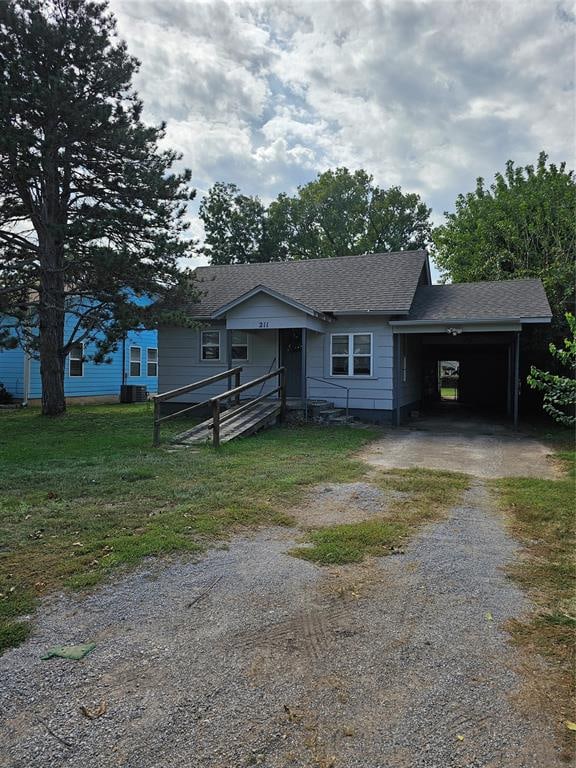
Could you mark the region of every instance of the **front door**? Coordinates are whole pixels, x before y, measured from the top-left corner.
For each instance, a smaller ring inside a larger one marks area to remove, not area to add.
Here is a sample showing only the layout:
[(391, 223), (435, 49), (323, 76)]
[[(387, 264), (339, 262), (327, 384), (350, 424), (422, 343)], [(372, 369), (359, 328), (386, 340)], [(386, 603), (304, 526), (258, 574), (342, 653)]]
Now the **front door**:
[(286, 391), (287, 397), (302, 398), (302, 329), (279, 329), (279, 337), (280, 365), (286, 367)]

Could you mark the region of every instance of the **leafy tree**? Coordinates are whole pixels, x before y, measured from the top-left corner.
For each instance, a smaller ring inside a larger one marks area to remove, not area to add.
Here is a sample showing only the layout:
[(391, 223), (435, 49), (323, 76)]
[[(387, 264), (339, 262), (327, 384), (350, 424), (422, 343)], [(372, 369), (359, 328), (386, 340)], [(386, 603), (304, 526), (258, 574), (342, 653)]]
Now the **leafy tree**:
[[(160, 300), (170, 292), (183, 290), (186, 277), (178, 268), (178, 259), (188, 253), (191, 243), (184, 239), (186, 203), (195, 195), (189, 187), (190, 172), (172, 173), (170, 169), (179, 156), (171, 150), (160, 151), (157, 144), (165, 136), (165, 126), (149, 127), (141, 121), (142, 105), (130, 82), (139, 65), (116, 35), (115, 21), (105, 3), (86, 0), (9, 0), (0, 5), (0, 310), (3, 314), (3, 343), (14, 343), (14, 331), (20, 342), (40, 358), (43, 414), (54, 415), (64, 412), (64, 361), (73, 343), (97, 340), (96, 360), (103, 360), (128, 327), (157, 320), (157, 310), (143, 307), (133, 297), (148, 295)], [(65, 337), (64, 315), (74, 316), (75, 328)]]
[(572, 337), (564, 340), (563, 348), (559, 348), (551, 342), (549, 349), (553, 357), (569, 370), (570, 376), (564, 376), (541, 370), (533, 366), (528, 377), (528, 382), (531, 387), (544, 393), (544, 401), (543, 408), (555, 420), (567, 426), (573, 426), (576, 422), (576, 318), (570, 313), (566, 313), (566, 320)]
[(264, 260), (261, 257), (265, 207), (258, 198), (243, 195), (235, 184), (217, 182), (203, 199), (200, 206), (199, 215), (204, 224), (206, 234), (205, 243), (201, 251), (208, 256), (212, 264), (244, 263)]
[(512, 161), (508, 161), (505, 172), (496, 174), (494, 183), (487, 189), (482, 178), (478, 178), (475, 192), (457, 196), (455, 213), (445, 213), (446, 222), (434, 231), (435, 260), (445, 277), (457, 282), (536, 277), (542, 279), (554, 314), (557, 328), (565, 328), (564, 314), (573, 307), (576, 251), (576, 182), (573, 172), (566, 170), (566, 165), (547, 164), (548, 156), (542, 151), (536, 166), (516, 167)]
[(318, 175), (315, 180), (299, 188), (295, 196), (280, 194), (266, 209), (257, 198), (243, 196), (235, 185), (217, 183), (203, 200), (200, 210), (206, 233), (204, 251), (213, 263), (235, 263), (332, 257), (370, 252), (425, 248), (431, 240), (430, 210), (416, 194), (404, 194), (398, 186), (385, 190), (373, 184), (373, 178), (362, 169), (352, 173), (346, 168), (337, 168)]

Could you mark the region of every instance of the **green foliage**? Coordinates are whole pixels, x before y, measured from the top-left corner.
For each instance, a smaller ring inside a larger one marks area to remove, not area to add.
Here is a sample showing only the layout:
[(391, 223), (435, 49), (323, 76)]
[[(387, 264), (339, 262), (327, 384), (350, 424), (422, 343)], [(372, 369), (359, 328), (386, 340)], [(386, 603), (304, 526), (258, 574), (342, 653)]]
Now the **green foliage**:
[(203, 251), (213, 256), (212, 262), (221, 264), (254, 262), (261, 260), (265, 209), (259, 198), (243, 195), (236, 185), (217, 182), (203, 199), (200, 206), (199, 215), (205, 226), (206, 236)]
[(495, 174), (495, 181), (488, 190), (482, 178), (478, 178), (475, 192), (457, 196), (455, 213), (445, 213), (446, 223), (434, 230), (435, 260), (446, 277), (455, 282), (498, 280), (514, 278), (542, 278), (558, 327), (563, 327), (564, 314), (573, 307), (576, 252), (576, 182), (573, 172), (566, 170), (566, 165), (547, 164), (548, 156), (542, 151), (536, 166), (516, 167), (512, 161), (508, 161), (505, 172)]
[(544, 410), (556, 421), (567, 426), (576, 425), (576, 318), (570, 313), (566, 313), (566, 320), (572, 337), (565, 339), (563, 348), (559, 348), (553, 343), (549, 344), (550, 354), (569, 370), (570, 376), (564, 376), (540, 370), (533, 366), (527, 380), (531, 388), (544, 392), (543, 405)]
[(13, 397), (11, 393), (7, 390), (3, 383), (0, 380), (0, 404), (9, 404), (13, 402)]
[(200, 210), (206, 233), (206, 242), (203, 251), (213, 263), (240, 263), (330, 257), (371, 252), (380, 252), (427, 247), (431, 236), (430, 211), (417, 194), (403, 193), (398, 186), (385, 190), (373, 184), (373, 178), (362, 169), (352, 173), (346, 168), (337, 168), (318, 175), (315, 180), (299, 188), (294, 197), (282, 193), (266, 208), (258, 198), (243, 196), (235, 185), (219, 183), (214, 185), (202, 202)]
[[(0, 310), (10, 318), (3, 327), (11, 326), (28, 349), (42, 358), (43, 389), (49, 390), (63, 375), (63, 361), (72, 344), (98, 338), (98, 357), (102, 357), (117, 343), (126, 328), (157, 322), (158, 313), (131, 300), (134, 295), (160, 299), (185, 290), (186, 277), (178, 268), (178, 260), (189, 252), (192, 242), (186, 239), (186, 206), (195, 193), (189, 188), (190, 172), (175, 173), (170, 169), (181, 157), (172, 150), (158, 148), (165, 135), (165, 126), (147, 126), (141, 121), (142, 105), (130, 82), (139, 65), (117, 37), (115, 21), (105, 3), (82, 0), (8, 0), (0, 5)], [(64, 314), (77, 318), (76, 329), (64, 339)]]

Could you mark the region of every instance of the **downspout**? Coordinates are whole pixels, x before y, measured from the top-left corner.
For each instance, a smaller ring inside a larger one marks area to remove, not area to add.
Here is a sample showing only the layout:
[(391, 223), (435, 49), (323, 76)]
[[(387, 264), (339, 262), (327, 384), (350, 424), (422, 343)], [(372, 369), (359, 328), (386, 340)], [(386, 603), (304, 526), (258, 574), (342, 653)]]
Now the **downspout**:
[(301, 394), (302, 399), (305, 403), (307, 399), (307, 385), (306, 387), (307, 376), (307, 328), (301, 328), (302, 338), (302, 349), (301, 353), (302, 359), (301, 365), (302, 369)]
[(124, 332), (122, 340), (122, 385), (126, 385), (126, 344), (127, 334), (128, 333)]

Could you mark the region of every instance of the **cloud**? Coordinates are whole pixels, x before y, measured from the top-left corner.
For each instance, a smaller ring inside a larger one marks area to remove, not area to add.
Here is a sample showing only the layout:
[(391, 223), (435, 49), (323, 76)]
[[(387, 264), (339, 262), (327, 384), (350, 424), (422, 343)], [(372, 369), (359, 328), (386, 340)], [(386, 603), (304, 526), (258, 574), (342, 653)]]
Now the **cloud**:
[(548, 150), (552, 160), (574, 162), (574, 14), (563, 2), (508, 0), (473, 2), (462, 0), (256, 0), (247, 3), (240, 0), (112, 0), (120, 32), (142, 64), (137, 80), (148, 121), (168, 120), (167, 142), (181, 150), (200, 190), (219, 180), (236, 182), (248, 194), (260, 194), (266, 201), (281, 191), (290, 192), (329, 166), (365, 167), (381, 185), (397, 184), (423, 195), (439, 221), (444, 210), (452, 208), (457, 193), (474, 189), (476, 176), (492, 177), (510, 157), (520, 164), (534, 162), (540, 149)]

